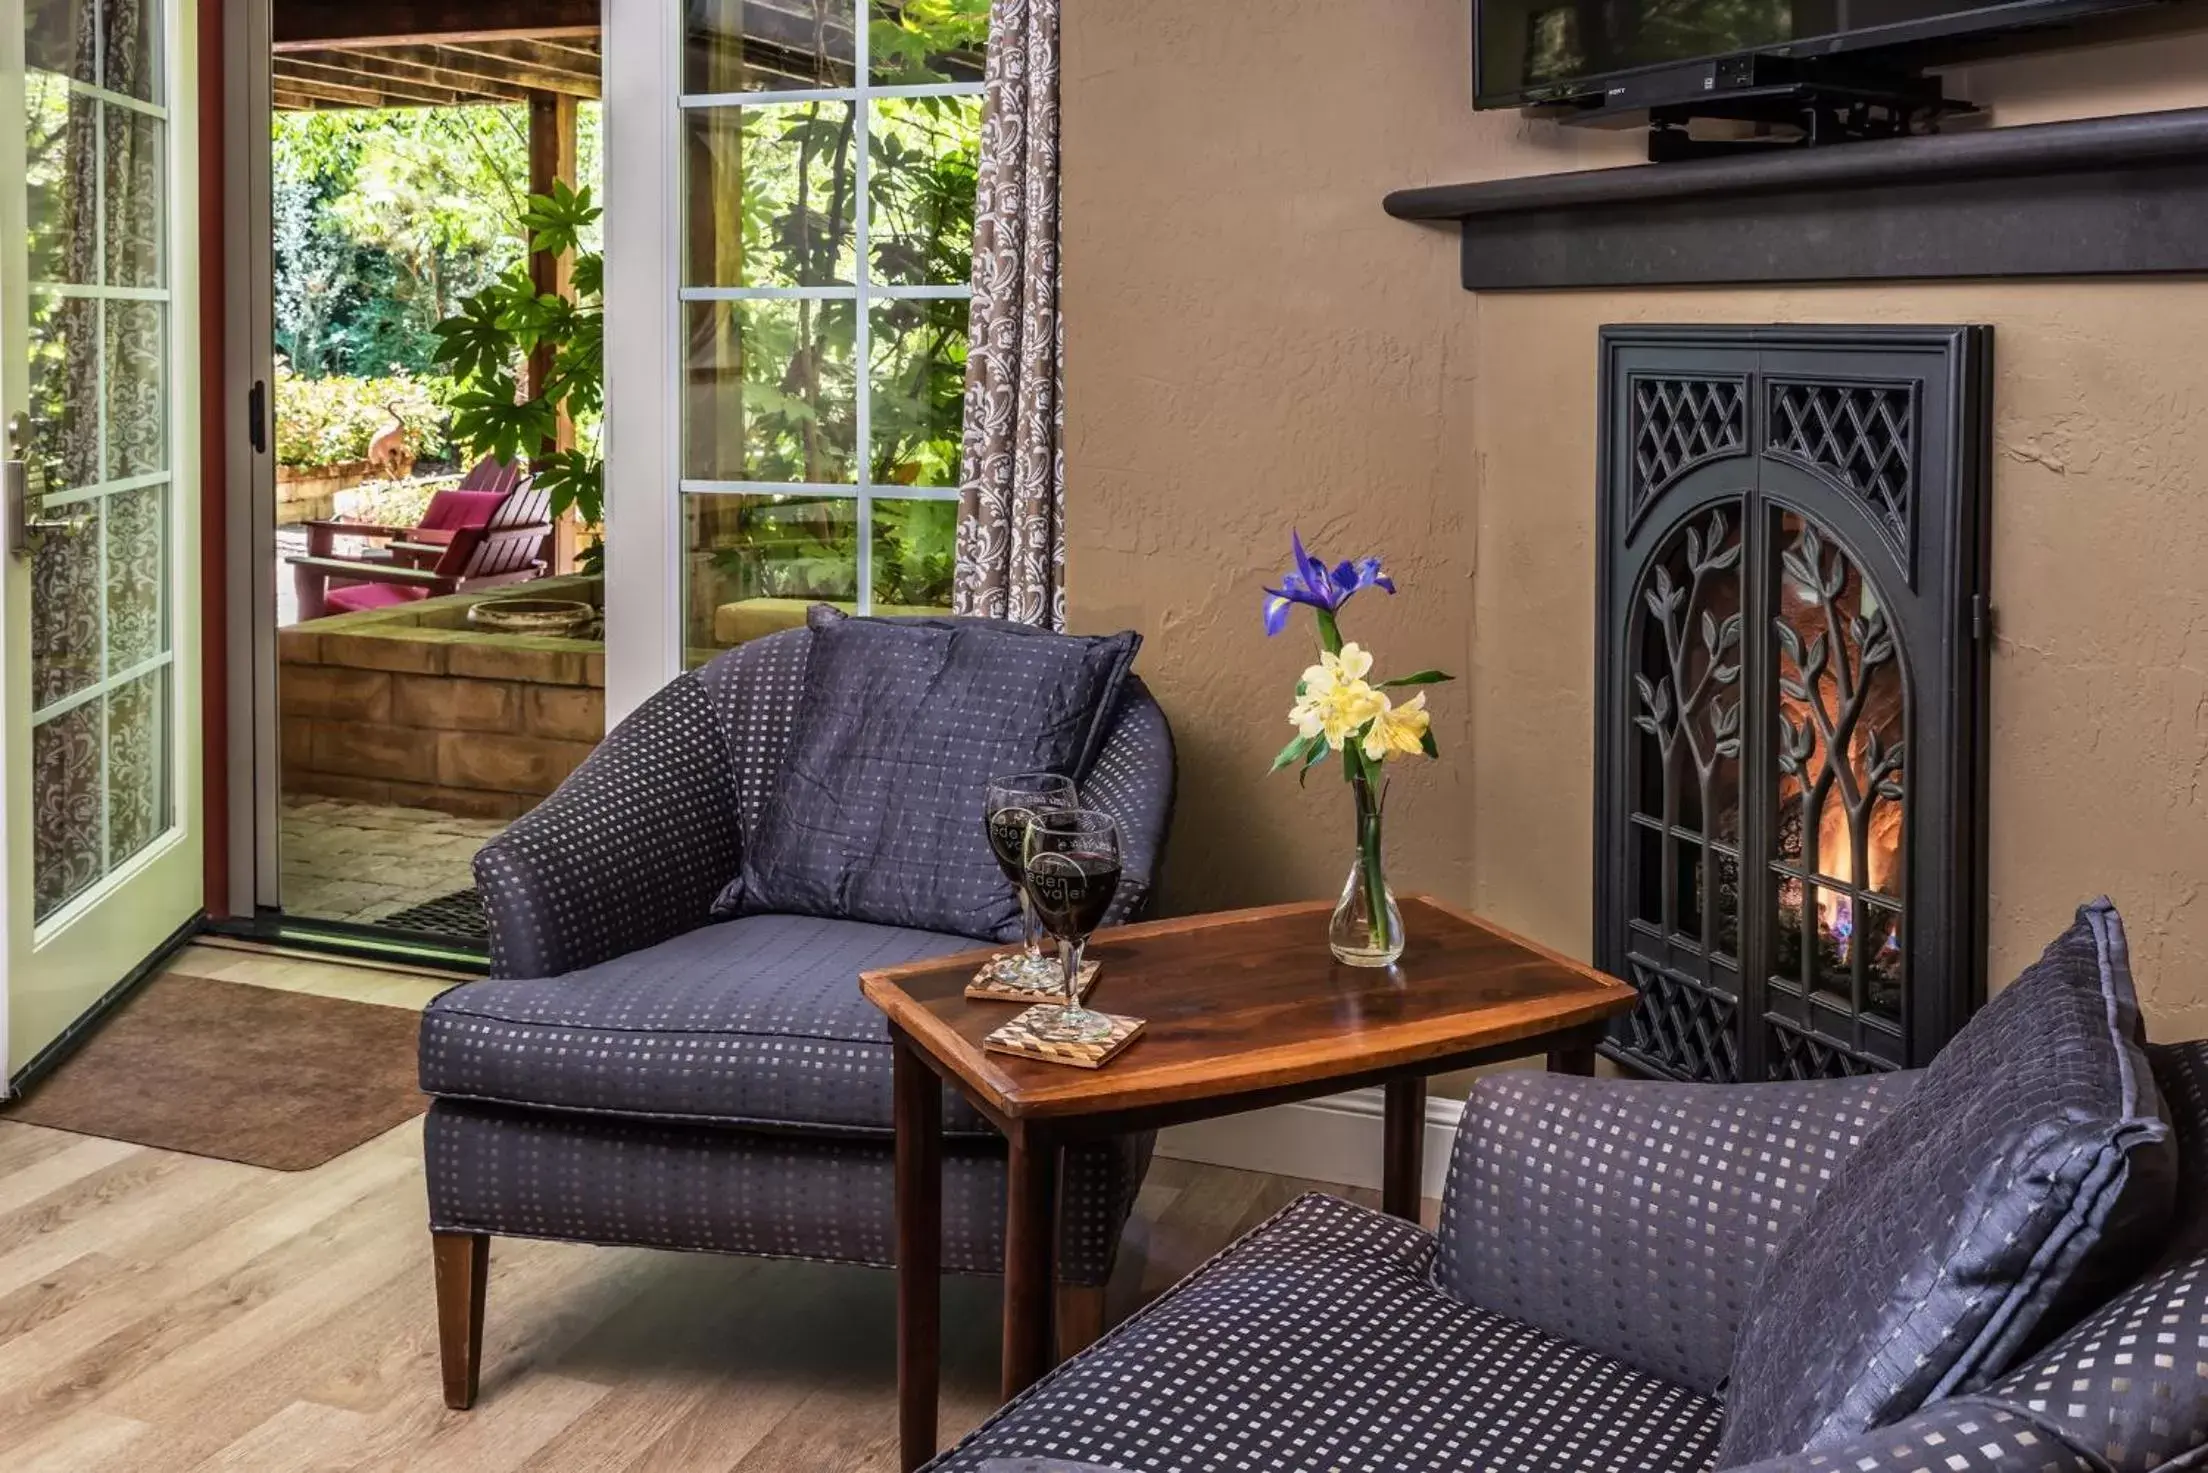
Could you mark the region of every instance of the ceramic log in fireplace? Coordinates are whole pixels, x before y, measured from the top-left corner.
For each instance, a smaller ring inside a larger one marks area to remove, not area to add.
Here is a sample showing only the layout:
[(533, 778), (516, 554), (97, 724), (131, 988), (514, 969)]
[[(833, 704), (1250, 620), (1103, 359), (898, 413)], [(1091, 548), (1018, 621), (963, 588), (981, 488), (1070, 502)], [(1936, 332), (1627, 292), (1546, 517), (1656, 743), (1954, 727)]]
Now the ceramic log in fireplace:
[(1599, 961), (1641, 988), (1641, 1002), (1605, 1045), (1617, 1061), (1665, 1077), (1721, 1081), (1825, 1077), (1922, 1064), (1983, 999), (1985, 879), (1986, 462), (1990, 331), (1980, 328), (1621, 328), (1602, 332), (1597, 743), (1597, 916)]

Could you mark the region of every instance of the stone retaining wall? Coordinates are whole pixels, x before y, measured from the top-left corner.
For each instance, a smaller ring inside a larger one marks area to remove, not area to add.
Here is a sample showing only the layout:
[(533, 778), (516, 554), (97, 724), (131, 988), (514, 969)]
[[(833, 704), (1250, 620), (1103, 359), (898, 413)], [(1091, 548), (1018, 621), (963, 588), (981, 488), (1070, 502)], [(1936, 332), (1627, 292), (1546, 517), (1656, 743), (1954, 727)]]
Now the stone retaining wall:
[[(278, 631), (283, 791), (430, 808), (463, 816), (510, 819), (530, 809), (585, 758), (603, 734), (604, 650), (601, 642), (482, 633), (465, 626), (466, 607), (509, 588), (320, 619)], [(541, 579), (527, 586), (528, 597), (598, 599), (596, 578)]]

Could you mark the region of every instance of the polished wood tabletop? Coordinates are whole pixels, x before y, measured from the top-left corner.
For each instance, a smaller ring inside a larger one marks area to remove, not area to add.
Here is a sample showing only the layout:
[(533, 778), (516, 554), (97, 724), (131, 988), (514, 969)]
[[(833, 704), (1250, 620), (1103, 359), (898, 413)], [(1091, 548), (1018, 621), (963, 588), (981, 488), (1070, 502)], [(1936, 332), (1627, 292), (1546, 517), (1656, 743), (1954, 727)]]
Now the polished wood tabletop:
[(900, 1448), (903, 1467), (916, 1470), (936, 1452), (943, 1083), (954, 1086), (1007, 1136), (1003, 1354), (999, 1387), (1009, 1400), (1049, 1368), (1055, 1348), (1071, 1354), (1103, 1327), (1102, 1289), (1057, 1285), (1053, 1264), (1060, 1153), (1069, 1142), (1149, 1129), (1372, 1085), (1383, 1087), (1383, 1210), (1416, 1221), (1422, 1174), (1426, 1077), (1446, 1070), (1546, 1052), (1551, 1069), (1591, 1074), (1596, 1043), (1609, 1020), (1632, 1007), (1635, 992), (1625, 983), (1424, 896), (1401, 902), (1408, 944), (1392, 969), (1341, 965), (1328, 948), (1329, 903), (1312, 902), (1164, 920), (1098, 932), (1087, 953), (1102, 966), (1088, 1005), (1144, 1019), (1145, 1027), (1124, 1050), (1093, 1070), (985, 1052), (985, 1036), (1016, 1014), (1020, 1004), (966, 999), (963, 992), (986, 950), (862, 973), (863, 991), (886, 1015), (894, 1047)]
[(864, 993), (998, 1124), (1145, 1111), (1168, 1120), (1176, 1104), (1323, 1084), (1347, 1089), (1344, 1077), (1397, 1072), (1605, 1021), (1630, 1007), (1635, 993), (1625, 983), (1422, 895), (1401, 902), (1408, 945), (1395, 968), (1375, 969), (1341, 965), (1327, 949), (1330, 903), (1310, 902), (1157, 921), (1098, 932), (1087, 952), (1102, 968), (1088, 1006), (1145, 1020), (1143, 1033), (1101, 1069), (1081, 1069), (984, 1051), (983, 1038), (1014, 1014), (1015, 1004), (965, 999), (962, 990), (988, 951), (955, 955), (862, 974)]

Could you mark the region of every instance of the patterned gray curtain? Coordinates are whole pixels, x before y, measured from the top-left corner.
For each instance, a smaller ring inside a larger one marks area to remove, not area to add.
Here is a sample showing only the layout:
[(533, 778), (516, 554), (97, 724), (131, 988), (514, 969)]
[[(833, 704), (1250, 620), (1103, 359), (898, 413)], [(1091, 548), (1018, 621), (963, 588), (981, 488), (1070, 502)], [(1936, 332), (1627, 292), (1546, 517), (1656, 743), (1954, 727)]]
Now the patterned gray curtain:
[(978, 179), (954, 608), (961, 613), (987, 615), (1058, 628), (1063, 627), (1063, 332), (1059, 312), (1059, 0), (992, 0), (985, 74), (986, 89)]

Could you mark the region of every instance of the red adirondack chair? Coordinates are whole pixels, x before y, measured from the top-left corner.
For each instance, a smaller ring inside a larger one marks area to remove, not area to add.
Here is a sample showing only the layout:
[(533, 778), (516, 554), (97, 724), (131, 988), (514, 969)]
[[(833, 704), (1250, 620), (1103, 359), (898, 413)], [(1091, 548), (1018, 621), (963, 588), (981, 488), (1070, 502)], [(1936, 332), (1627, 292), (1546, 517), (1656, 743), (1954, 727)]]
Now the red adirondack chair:
[[(475, 463), (456, 487), (434, 493), (419, 522), (410, 526), (379, 524), (343, 518), (314, 520), (302, 523), (307, 535), (307, 556), (324, 558), (335, 557), (337, 537), (443, 543), (460, 527), (487, 525), (509, 495), (527, 485), (527, 476), (518, 465), (487, 458)], [(360, 555), (371, 561), (381, 559), (384, 549), (376, 548)]]
[(332, 614), (384, 607), (479, 587), (522, 582), (541, 576), (546, 568), (545, 549), (552, 530), (547, 492), (525, 487), (506, 495), (486, 525), (453, 528), (442, 542), (392, 541), (387, 560), (373, 562), (311, 555), (291, 558), (301, 622)]

